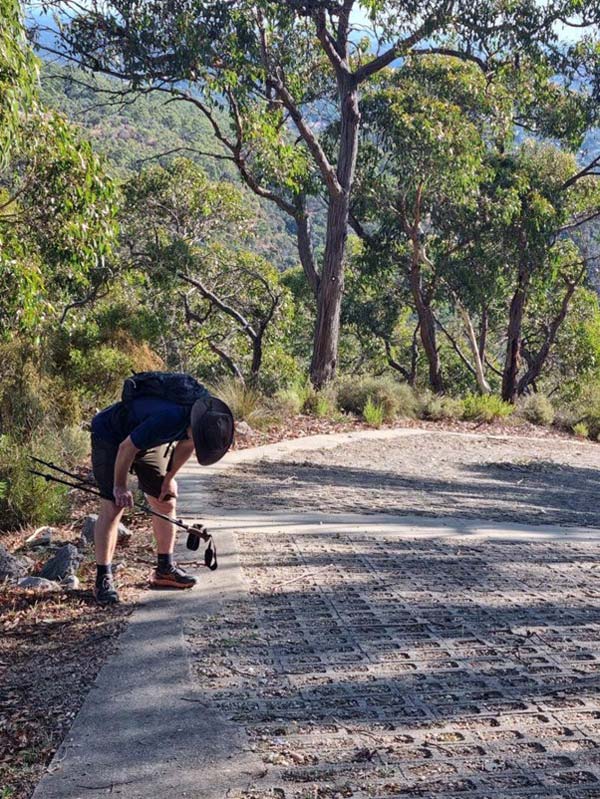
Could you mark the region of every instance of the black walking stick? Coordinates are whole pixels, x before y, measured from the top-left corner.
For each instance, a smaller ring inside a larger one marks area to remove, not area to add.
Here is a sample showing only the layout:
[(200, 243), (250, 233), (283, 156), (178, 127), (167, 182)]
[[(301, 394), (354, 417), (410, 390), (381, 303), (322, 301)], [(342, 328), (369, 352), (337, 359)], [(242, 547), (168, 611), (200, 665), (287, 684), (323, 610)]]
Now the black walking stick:
[[(200, 540), (204, 540), (207, 544), (204, 555), (204, 563), (206, 567), (213, 571), (217, 569), (218, 565), (216, 548), (212, 536), (204, 526), (200, 524), (189, 525), (178, 519), (159, 512), (139, 503), (134, 502), (134, 507), (144, 512), (161, 518), (188, 532), (187, 548), (194, 551), (199, 548)], [(29, 472), (46, 480), (62, 484), (74, 489), (80, 490), (98, 497), (103, 498), (99, 491), (94, 488), (95, 484), (90, 480), (83, 478), (52, 463), (44, 461), (34, 456), (30, 456), (31, 460), (68, 477), (70, 481), (63, 479), (51, 474), (33, 469), (29, 469)]]

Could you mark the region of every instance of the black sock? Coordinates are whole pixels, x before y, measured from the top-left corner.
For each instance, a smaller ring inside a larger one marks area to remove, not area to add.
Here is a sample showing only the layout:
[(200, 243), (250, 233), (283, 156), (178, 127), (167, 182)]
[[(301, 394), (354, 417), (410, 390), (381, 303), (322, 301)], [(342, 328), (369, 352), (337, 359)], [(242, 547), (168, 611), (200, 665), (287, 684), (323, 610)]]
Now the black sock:
[(96, 587), (99, 588), (102, 586), (102, 582), (105, 576), (107, 576), (112, 579), (112, 564), (103, 565), (97, 564)]
[(173, 565), (173, 554), (161, 554), (159, 553), (157, 557), (157, 571), (162, 572), (168, 572), (172, 569)]

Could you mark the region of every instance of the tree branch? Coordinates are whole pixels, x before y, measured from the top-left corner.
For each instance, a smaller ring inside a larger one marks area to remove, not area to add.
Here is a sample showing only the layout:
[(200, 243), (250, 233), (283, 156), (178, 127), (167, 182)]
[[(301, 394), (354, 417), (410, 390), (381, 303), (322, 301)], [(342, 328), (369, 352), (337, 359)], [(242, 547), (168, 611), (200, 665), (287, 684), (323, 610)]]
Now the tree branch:
[(304, 193), (296, 194), (295, 200), (298, 248), (300, 260), (306, 277), (314, 296), (316, 299), (319, 290), (320, 278), (317, 270), (313, 246), (311, 231), (311, 219), (306, 206), (306, 197)]
[(451, 345), (459, 357), (472, 375), (477, 379), (477, 374), (475, 369), (463, 353), (455, 339), (452, 335), (434, 314), (433, 315), (435, 322), (448, 339)]
[(353, 74), (357, 83), (361, 83), (390, 64), (400, 56), (408, 51), (418, 42), (428, 37), (439, 25), (452, 9), (453, 1), (445, 3), (439, 11), (424, 21), (422, 25), (415, 31), (404, 39), (398, 41), (386, 51), (361, 67)]
[(274, 88), (289, 112), (292, 119), (313, 157), (323, 177), (331, 195), (337, 198), (344, 193), (334, 168), (330, 163), (315, 134), (302, 115), (293, 98), (284, 83), (282, 77), (270, 78)]
[(223, 312), (231, 317), (240, 325), (242, 329), (253, 341), (257, 339), (257, 334), (250, 322), (241, 314), (221, 299), (213, 292), (207, 288), (198, 280), (190, 277), (181, 272), (177, 272), (178, 277), (198, 289), (203, 296)]

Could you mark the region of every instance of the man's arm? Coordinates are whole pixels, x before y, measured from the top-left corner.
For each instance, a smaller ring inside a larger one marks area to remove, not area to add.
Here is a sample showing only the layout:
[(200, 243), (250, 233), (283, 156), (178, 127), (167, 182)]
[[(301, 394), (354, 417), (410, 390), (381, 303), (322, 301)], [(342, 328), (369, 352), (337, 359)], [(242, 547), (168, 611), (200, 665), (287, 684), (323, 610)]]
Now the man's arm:
[(114, 485), (113, 492), (117, 506), (122, 507), (133, 507), (133, 496), (132, 492), (128, 490), (127, 485), (128, 474), (135, 457), (139, 450), (133, 443), (129, 435), (120, 445), (118, 451), (114, 471)]
[(177, 497), (177, 485), (174, 476), (187, 461), (194, 452), (194, 443), (192, 439), (188, 438), (179, 441), (174, 448), (171, 463), (171, 467), (163, 479), (159, 501), (162, 501), (169, 496), (173, 497)]

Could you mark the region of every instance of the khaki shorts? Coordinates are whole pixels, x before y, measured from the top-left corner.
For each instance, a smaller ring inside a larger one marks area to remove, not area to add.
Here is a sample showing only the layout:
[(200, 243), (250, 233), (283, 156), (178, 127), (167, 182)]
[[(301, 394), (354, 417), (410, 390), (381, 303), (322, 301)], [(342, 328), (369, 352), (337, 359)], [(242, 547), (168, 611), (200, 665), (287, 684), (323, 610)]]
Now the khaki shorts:
[[(147, 495), (157, 498), (159, 497), (163, 479), (169, 468), (174, 446), (173, 444), (163, 444), (154, 448), (140, 451), (137, 455), (131, 467), (131, 473), (137, 476), (140, 489)], [(103, 498), (113, 501), (114, 470), (118, 449), (117, 445), (92, 435), (92, 466), (95, 479)]]

